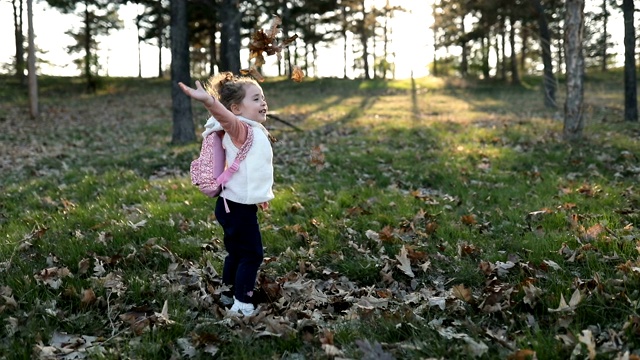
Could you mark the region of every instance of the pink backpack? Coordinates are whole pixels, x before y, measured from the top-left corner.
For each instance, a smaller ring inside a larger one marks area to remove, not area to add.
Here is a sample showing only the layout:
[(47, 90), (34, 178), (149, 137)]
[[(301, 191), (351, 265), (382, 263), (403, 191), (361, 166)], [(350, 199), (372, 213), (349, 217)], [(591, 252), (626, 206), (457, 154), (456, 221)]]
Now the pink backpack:
[(219, 195), (224, 185), (228, 182), (231, 177), (239, 168), (240, 162), (244, 160), (253, 142), (253, 130), (248, 128), (246, 140), (239, 150), (237, 155), (233, 163), (225, 169), (226, 156), (222, 141), (224, 135), (224, 131), (216, 131), (210, 134), (203, 139), (201, 150), (199, 157), (191, 162), (190, 171), (192, 184), (198, 186), (201, 192), (210, 197), (215, 197)]

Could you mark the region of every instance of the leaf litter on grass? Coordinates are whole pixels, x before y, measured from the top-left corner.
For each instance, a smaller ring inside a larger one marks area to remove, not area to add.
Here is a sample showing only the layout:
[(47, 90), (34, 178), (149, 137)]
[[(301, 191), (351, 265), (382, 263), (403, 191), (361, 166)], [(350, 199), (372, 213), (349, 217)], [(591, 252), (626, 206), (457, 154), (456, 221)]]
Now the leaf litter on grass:
[[(329, 358), (401, 358), (408, 353), (420, 353), (421, 343), (415, 339), (384, 341), (362, 331), (346, 341), (338, 337), (344, 324), (368, 324), (375, 319), (394, 319), (397, 331), (433, 332), (435, 341), (447, 342), (462, 357), (537, 357), (532, 343), (523, 343), (527, 332), (545, 328), (557, 329), (556, 339), (566, 354), (593, 358), (595, 354), (608, 354), (616, 358), (634, 358), (633, 348), (628, 345), (628, 334), (640, 333), (640, 317), (631, 316), (615, 326), (575, 328), (582, 311), (600, 298), (633, 303), (638, 301), (624, 290), (624, 282), (637, 280), (640, 275), (640, 260), (621, 257), (601, 249), (616, 243), (640, 248), (637, 230), (629, 224), (619, 228), (598, 218), (578, 213), (572, 202), (599, 196), (602, 191), (594, 183), (578, 182), (588, 175), (575, 173), (560, 182), (558, 191), (559, 207), (525, 209), (521, 228), (543, 240), (549, 229), (548, 222), (557, 217), (567, 220), (561, 231), (571, 234), (566, 243), (560, 244), (541, 260), (531, 261), (506, 251), (500, 260), (483, 258), (488, 254), (470, 239), (460, 239), (451, 247), (446, 247), (439, 233), (453, 226), (421, 209), (399, 224), (359, 229), (348, 227), (349, 240), (344, 248), (375, 263), (379, 281), (365, 286), (316, 257), (322, 247), (303, 224), (286, 227), (305, 241), (306, 246), (270, 255), (257, 287), (263, 296), (258, 314), (248, 317), (226, 317), (227, 288), (208, 259), (220, 261), (224, 255), (218, 243), (203, 244), (201, 256), (185, 257), (172, 250), (173, 245), (154, 239), (105, 254), (89, 253), (76, 264), (63, 263), (54, 255), (47, 256), (46, 265), (32, 270), (28, 277), (34, 280), (33, 287), (74, 299), (86, 310), (104, 314), (106, 329), (103, 334), (51, 332), (35, 345), (34, 352), (39, 358), (79, 358), (110, 353), (117, 343), (144, 347), (143, 336), (176, 327), (179, 316), (171, 311), (185, 303), (198, 325), (176, 339), (175, 356), (193, 357), (200, 353), (214, 355), (223, 352), (230, 339), (204, 328), (209, 325), (220, 327), (240, 338), (295, 338)], [(440, 189), (405, 182), (386, 189), (397, 193), (396, 202), (417, 200), (425, 206), (454, 211), (465, 200)], [(67, 130), (50, 133), (58, 137), (53, 145), (45, 141), (28, 141), (41, 147), (62, 146), (60, 151), (38, 151), (36, 162), (65, 153), (65, 160), (74, 165), (86, 155), (73, 136), (90, 130), (94, 123), (75, 118)], [(167, 268), (153, 272), (147, 281), (159, 296), (158, 303), (141, 303), (126, 296), (132, 289), (126, 275), (131, 263), (145, 264), (153, 258), (168, 259)], [(2, 283), (0, 308), (7, 317), (5, 333), (19, 335), (28, 319), (22, 309), (30, 306), (17, 299), (12, 287)], [(143, 216), (144, 206), (123, 204), (125, 218), (112, 221), (110, 232), (97, 234), (98, 244), (109, 244), (117, 227), (136, 232), (154, 226)], [(338, 139), (327, 146), (316, 138), (290, 150), (310, 154), (306, 171), (332, 171), (329, 156)], [(481, 210), (466, 208), (452, 221), (456, 227), (477, 234), (492, 230)], [(44, 227), (28, 232), (14, 248), (13, 260), (38, 250), (31, 243), (48, 234)], [(585, 277), (575, 268), (594, 258), (609, 264), (616, 276), (603, 278), (597, 272)], [(115, 142), (105, 135), (91, 146), (118, 154), (127, 151), (127, 144), (136, 142), (135, 134)], [(470, 261), (481, 276), (481, 283), (460, 283), (455, 271), (460, 261)], [(355, 219), (370, 215), (377, 205), (371, 198), (345, 209), (345, 217)], [(75, 315), (53, 300), (40, 304), (48, 316), (71, 319)], [(620, 177), (634, 176), (632, 159), (622, 156), (614, 167)], [(68, 214), (84, 204), (62, 199), (49, 199), (48, 203)], [(624, 192), (631, 205), (618, 211), (627, 215), (636, 213), (638, 196), (632, 185)], [(66, 171), (63, 165), (38, 170), (37, 178), (57, 178)], [(563, 275), (574, 279), (572, 284), (554, 293), (548, 285)], [(480, 189), (490, 182), (483, 179), (492, 169), (479, 168), (478, 182), (469, 181), (467, 186)], [(184, 217), (176, 227), (186, 234), (198, 225)], [(122, 126), (113, 116), (98, 117), (101, 126)], [(298, 264), (293, 270), (278, 272), (268, 266), (280, 263)], [(47, 125), (33, 126), (34, 135), (20, 135), (46, 138)], [(170, 171), (154, 177), (154, 181), (181, 175)], [(292, 212), (304, 213), (307, 209), (300, 203), (291, 207)], [(12, 160), (3, 163), (19, 171), (24, 170)], [(2, 268), (3, 275), (10, 275), (13, 269), (10, 264)], [(82, 281), (82, 289), (70, 286), (71, 281)], [(371, 184), (371, 179), (362, 175), (361, 184)], [(532, 175), (534, 181), (548, 174)], [(7, 126), (5, 135), (17, 129)], [(398, 251), (388, 255), (389, 246)], [(8, 146), (3, 153), (12, 156)], [(308, 220), (317, 227), (322, 223)]]

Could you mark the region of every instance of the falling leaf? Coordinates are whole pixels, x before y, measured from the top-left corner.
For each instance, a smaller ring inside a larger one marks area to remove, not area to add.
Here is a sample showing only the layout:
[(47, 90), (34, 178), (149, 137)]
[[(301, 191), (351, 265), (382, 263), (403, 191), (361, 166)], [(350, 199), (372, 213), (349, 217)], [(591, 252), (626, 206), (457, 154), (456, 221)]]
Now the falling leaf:
[(255, 67), (256, 66), (252, 66), (248, 69), (241, 69), (240, 72), (243, 75), (248, 76), (246, 75), (253, 77), (256, 81), (260, 82), (264, 82), (264, 78), (262, 75)]
[(300, 82), (303, 80), (304, 76), (304, 74), (302, 70), (299, 66), (294, 66), (292, 71), (291, 78), (292, 80), (296, 82)]
[(407, 256), (408, 253), (406, 248), (403, 244), (403, 246), (400, 251), (400, 253), (396, 255), (396, 259), (401, 263), (396, 266), (401, 270), (408, 276), (412, 278), (416, 276), (415, 275), (412, 270), (410, 261)]
[(324, 147), (319, 145), (314, 147), (311, 151), (310, 162), (317, 167), (322, 167), (325, 163)]
[(281, 58), (281, 52), (285, 47), (294, 42), (298, 38), (297, 33), (290, 37), (279, 42), (277, 40), (277, 36), (280, 31), (279, 26), (282, 22), (279, 16), (274, 16), (269, 30), (260, 29), (252, 35), (249, 45), (249, 60), (255, 59), (255, 66), (259, 67), (265, 64), (264, 53), (268, 56), (276, 54), (279, 62)]

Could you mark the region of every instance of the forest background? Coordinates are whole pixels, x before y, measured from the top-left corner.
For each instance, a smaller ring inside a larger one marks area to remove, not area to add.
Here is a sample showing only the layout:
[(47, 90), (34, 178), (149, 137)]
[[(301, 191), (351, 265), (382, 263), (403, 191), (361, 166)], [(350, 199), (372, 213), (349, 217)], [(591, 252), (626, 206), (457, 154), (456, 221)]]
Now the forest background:
[[(158, 50), (157, 79), (113, 78), (105, 74), (99, 39), (119, 27), (115, 2), (49, 0), (55, 11), (77, 14), (80, 25), (69, 30), (75, 41), (67, 50), (77, 55), (78, 77), (36, 77), (39, 60), (35, 36), (24, 36), (24, 1), (13, 0), (16, 53), (0, 86), (2, 138), (2, 188), (0, 225), (3, 231), (0, 311), (4, 316), (3, 357), (188, 357), (257, 358), (265, 354), (277, 358), (497, 358), (638, 357), (638, 310), (638, 168), (636, 13), (632, 1), (597, 1), (586, 12), (581, 1), (472, 2), (440, 1), (432, 2), (434, 59), (423, 59), (430, 76), (394, 80), (391, 19), (402, 3), (353, 1), (273, 2), (195, 1), (139, 1), (138, 41), (172, 49), (169, 64)], [(198, 152), (196, 119), (207, 116), (174, 91), (176, 78), (189, 83), (223, 69), (237, 72), (256, 63), (243, 58), (253, 32), (270, 26), (274, 13), (282, 19), (280, 39), (297, 34), (296, 44), (281, 50), (282, 60), (256, 68), (268, 77), (262, 85), (270, 98), (272, 129), (282, 140), (276, 161), (279, 198), (269, 213), (262, 214), (268, 257), (259, 281), (261, 316), (237, 321), (224, 318), (225, 292), (218, 275), (222, 253), (219, 235), (206, 209), (209, 202), (188, 185), (187, 164)], [(299, 84), (288, 79), (295, 65), (312, 75), (320, 43), (342, 43), (341, 75), (327, 80), (309, 75)], [(610, 19), (622, 11), (624, 20), (624, 47), (614, 47)]]

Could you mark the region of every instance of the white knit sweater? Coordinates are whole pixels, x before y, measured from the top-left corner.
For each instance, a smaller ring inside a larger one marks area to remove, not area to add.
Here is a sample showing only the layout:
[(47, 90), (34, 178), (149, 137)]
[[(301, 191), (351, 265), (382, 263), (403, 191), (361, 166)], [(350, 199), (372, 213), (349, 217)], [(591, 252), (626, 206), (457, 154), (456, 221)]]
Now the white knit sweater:
[[(247, 124), (250, 125), (249, 130), (254, 132), (254, 136), (253, 143), (246, 157), (240, 164), (239, 170), (233, 174), (228, 182), (224, 187), (220, 196), (228, 200), (243, 204), (256, 204), (268, 201), (275, 197), (272, 190), (273, 182), (273, 154), (270, 141), (268, 137), (268, 132), (264, 126), (259, 123), (238, 115), (238, 119)], [(226, 160), (227, 164), (231, 164), (234, 160), (239, 150), (233, 142), (228, 134), (225, 134), (222, 141), (223, 145), (226, 150)], [(203, 137), (207, 135), (213, 131), (222, 130), (220, 124), (212, 116), (205, 126), (206, 130), (203, 133)]]

